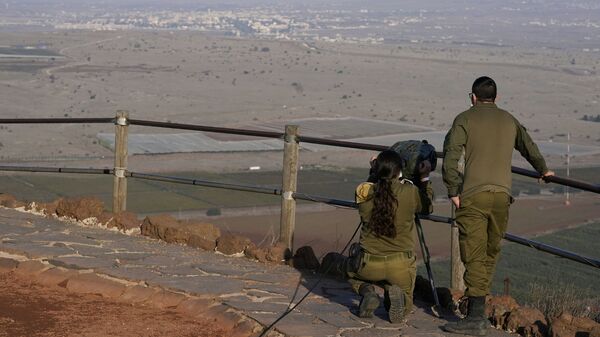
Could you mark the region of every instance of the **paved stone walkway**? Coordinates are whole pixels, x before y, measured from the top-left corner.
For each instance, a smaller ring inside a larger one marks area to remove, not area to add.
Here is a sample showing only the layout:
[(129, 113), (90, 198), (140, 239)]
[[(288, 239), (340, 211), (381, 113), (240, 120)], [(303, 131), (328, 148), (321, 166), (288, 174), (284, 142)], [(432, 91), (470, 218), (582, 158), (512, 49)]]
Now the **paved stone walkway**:
[[(96, 227), (88, 227), (0, 207), (0, 251), (23, 255), (31, 259), (42, 259), (54, 265), (75, 269), (91, 269), (97, 273), (132, 281), (145, 281), (148, 285), (162, 287), (200, 296), (212, 295), (216, 299), (264, 325), (269, 325), (283, 312), (305, 294), (318, 278), (316, 275), (305, 275), (287, 266), (267, 265), (242, 258), (230, 257), (177, 245), (169, 244), (137, 235), (128, 235)], [(385, 311), (381, 307), (373, 319), (362, 319), (356, 316), (358, 297), (351, 292), (347, 283), (325, 278), (314, 292), (293, 312), (276, 325), (276, 330), (288, 336), (337, 336), (344, 337), (441, 336), (447, 335), (438, 328), (446, 322), (426, 314), (426, 305), (419, 303), (415, 313), (410, 316), (407, 324), (394, 325), (387, 322)], [(491, 329), (490, 336), (508, 336), (509, 334)]]

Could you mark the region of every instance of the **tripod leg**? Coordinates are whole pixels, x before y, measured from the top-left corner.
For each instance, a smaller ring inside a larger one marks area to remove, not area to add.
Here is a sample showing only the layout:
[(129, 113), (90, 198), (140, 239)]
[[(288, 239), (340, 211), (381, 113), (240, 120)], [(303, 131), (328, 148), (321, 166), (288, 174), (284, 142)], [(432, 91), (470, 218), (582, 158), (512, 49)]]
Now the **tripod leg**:
[(441, 305), (437, 293), (434, 280), (433, 275), (430, 264), (430, 255), (427, 245), (426, 247), (425, 239), (423, 231), (420, 220), (417, 216), (415, 222), (418, 236), (421, 249), (429, 280), (434, 300), (435, 305), (432, 309), (433, 314), (438, 317), (441, 317), (440, 311)]

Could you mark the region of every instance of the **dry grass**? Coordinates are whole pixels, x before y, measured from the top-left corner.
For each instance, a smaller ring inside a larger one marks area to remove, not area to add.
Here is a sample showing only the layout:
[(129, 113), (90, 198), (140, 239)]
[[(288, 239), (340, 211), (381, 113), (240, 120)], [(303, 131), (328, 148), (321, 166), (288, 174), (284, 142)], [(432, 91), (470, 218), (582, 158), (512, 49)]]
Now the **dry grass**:
[(586, 317), (594, 320), (600, 323), (600, 297), (596, 296), (590, 296), (591, 288), (587, 290), (575, 287), (574, 285), (561, 282), (550, 282), (546, 283), (532, 282), (529, 288), (529, 300), (527, 304), (538, 309), (543, 312), (546, 317), (550, 318), (554, 318), (565, 312), (577, 317)]

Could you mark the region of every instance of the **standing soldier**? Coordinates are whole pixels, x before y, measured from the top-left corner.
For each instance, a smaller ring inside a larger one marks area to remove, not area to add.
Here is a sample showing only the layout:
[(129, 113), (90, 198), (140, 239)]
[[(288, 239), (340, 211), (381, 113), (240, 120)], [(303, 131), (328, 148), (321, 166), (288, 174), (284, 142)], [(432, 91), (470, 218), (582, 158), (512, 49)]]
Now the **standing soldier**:
[[(495, 103), (497, 89), (495, 81), (488, 77), (479, 77), (472, 85), (471, 101), (472, 107), (458, 115), (446, 136), (444, 144), (443, 179), (448, 191), (448, 195), (457, 210), (456, 219), (459, 229), (459, 242), (461, 257), (466, 269), (464, 277), (468, 299), (468, 312), (466, 318), (457, 322), (448, 323), (444, 327), (444, 331), (480, 336), (486, 336), (488, 323), (485, 314), (485, 298), (489, 291), (500, 249), (500, 244), (507, 227), (509, 206), (513, 201), (511, 194), (511, 163), (513, 148), (518, 150), (542, 177), (553, 176), (553, 172), (548, 170), (544, 159), (525, 129), (511, 114), (497, 107)], [(465, 158), (464, 175), (459, 173), (458, 162), (464, 150)]]

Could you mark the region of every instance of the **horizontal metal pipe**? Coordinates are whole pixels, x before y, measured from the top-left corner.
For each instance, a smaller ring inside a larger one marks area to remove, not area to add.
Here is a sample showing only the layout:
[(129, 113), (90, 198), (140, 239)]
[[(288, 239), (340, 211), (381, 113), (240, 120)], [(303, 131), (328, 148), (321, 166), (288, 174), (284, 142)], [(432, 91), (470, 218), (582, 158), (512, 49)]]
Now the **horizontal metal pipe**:
[(269, 138), (283, 138), (284, 133), (266, 131), (239, 129), (218, 127), (198, 125), (175, 123), (130, 119), (128, 124), (133, 125), (155, 127), (175, 129), (199, 131), (217, 133), (231, 134)]
[[(129, 119), (129, 123), (134, 125), (199, 131), (260, 137), (269, 138), (283, 138), (283, 133), (266, 131), (229, 128), (177, 123)], [(113, 123), (115, 118), (20, 118), (14, 119), (0, 119), (0, 124), (22, 124), (45, 123)], [(299, 141), (308, 143), (349, 148), (377, 151), (381, 151), (390, 148), (387, 146), (355, 142), (334, 140), (315, 137), (299, 136)], [(544, 178), (545, 182), (550, 182), (591, 192), (600, 194), (600, 185), (557, 176)], [(534, 178), (539, 178), (540, 174), (534, 171), (512, 166), (513, 173)], [(443, 152), (436, 152), (439, 158), (443, 158)]]
[[(282, 195), (281, 189), (256, 186), (214, 182), (189, 178), (173, 177), (133, 172), (126, 172), (127, 177), (142, 179), (199, 186), (266, 194), (277, 195)], [(514, 235), (510, 233), (506, 233), (504, 237), (506, 240), (543, 251), (550, 254), (565, 258), (594, 267), (600, 268), (600, 261), (596, 259), (587, 257), (542, 243), (530, 240)], [(0, 166), (0, 171), (40, 172), (47, 173), (64, 173), (87, 174), (113, 174), (113, 169), (106, 168), (102, 169), (66, 168), (42, 167), (6, 166)], [(293, 197), (300, 200), (319, 202), (342, 207), (355, 208), (359, 207), (355, 202), (311, 195), (303, 193), (294, 193)], [(453, 222), (452, 218), (434, 215), (419, 215), (421, 219), (450, 224)]]
[(187, 178), (163, 176), (159, 175), (134, 172), (127, 172), (126, 176), (134, 178), (166, 182), (192, 185), (215, 188), (250, 192), (275, 195), (281, 195), (281, 190), (279, 189), (248, 185), (224, 183), (215, 182), (195, 179)]
[(69, 124), (102, 123), (114, 123), (114, 117), (109, 118), (20, 118), (4, 119), (0, 119), (0, 124)]
[(309, 195), (304, 193), (299, 193), (297, 192), (292, 194), (294, 199), (310, 201), (323, 203), (331, 205), (352, 208), (357, 208), (357, 203), (349, 201), (330, 198), (326, 197)]
[(113, 174), (113, 169), (109, 169), (107, 168), (103, 169), (81, 168), (67, 168), (45, 167), (38, 167), (16, 166), (0, 166), (0, 171), (19, 172), (27, 172), (50, 173), (62, 173), (85, 174)]
[(363, 143), (344, 141), (312, 137), (303, 136), (299, 136), (299, 141), (314, 144), (333, 146), (340, 147), (359, 149), (365, 150), (382, 151), (390, 148), (388, 146), (380, 145)]
[(600, 260), (584, 256), (539, 242), (527, 239), (508, 233), (506, 233), (504, 237), (506, 240), (539, 250), (548, 253), (558, 256), (597, 268), (600, 268)]
[[(600, 193), (600, 184), (593, 184), (573, 179), (556, 176), (551, 176), (542, 178), (547, 182), (557, 183), (557, 184), (571, 187), (595, 193)], [(540, 174), (538, 172), (517, 167), (512, 166), (512, 172), (517, 174), (534, 178), (540, 178)]]

